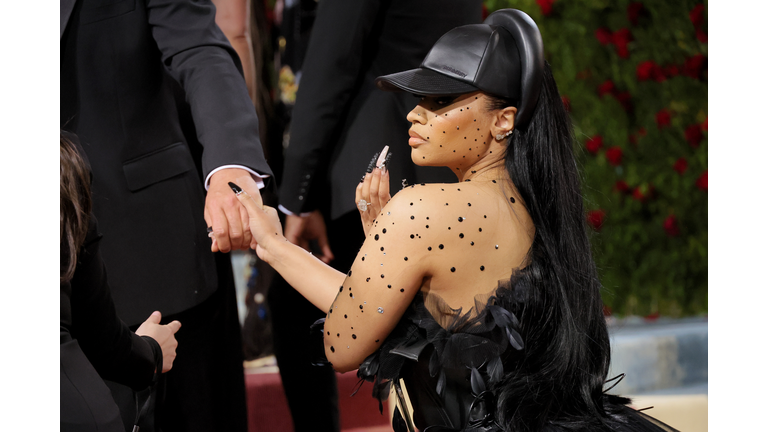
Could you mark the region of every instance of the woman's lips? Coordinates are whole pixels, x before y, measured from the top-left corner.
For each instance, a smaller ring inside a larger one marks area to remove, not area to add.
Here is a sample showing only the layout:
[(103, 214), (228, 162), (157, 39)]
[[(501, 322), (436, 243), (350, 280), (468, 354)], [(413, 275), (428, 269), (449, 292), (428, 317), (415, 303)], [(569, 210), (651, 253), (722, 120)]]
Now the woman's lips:
[(427, 141), (422, 137), (416, 133), (412, 131), (409, 131), (410, 138), (409, 139), (409, 146), (415, 147), (416, 146), (426, 143)]

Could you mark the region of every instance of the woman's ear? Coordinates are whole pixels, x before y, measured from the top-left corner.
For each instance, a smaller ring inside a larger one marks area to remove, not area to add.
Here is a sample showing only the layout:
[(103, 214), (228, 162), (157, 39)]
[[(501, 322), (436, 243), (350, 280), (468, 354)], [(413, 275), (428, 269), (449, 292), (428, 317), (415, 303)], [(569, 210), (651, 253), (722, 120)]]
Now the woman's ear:
[(494, 136), (500, 135), (505, 136), (514, 129), (514, 124), (517, 111), (517, 107), (507, 107), (497, 111), (495, 115), (495, 120), (491, 127), (491, 131)]

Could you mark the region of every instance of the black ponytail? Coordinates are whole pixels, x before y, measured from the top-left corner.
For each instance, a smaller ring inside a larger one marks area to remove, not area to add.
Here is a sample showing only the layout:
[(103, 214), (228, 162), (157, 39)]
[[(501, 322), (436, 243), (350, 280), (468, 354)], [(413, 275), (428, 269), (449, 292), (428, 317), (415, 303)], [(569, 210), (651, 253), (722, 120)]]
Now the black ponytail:
[[(510, 137), (505, 158), (506, 169), (534, 223), (536, 230), (527, 266), (513, 278), (513, 288), (525, 293), (525, 301), (511, 301), (504, 305), (520, 317), (520, 330), (526, 349), (511, 354), (505, 363), (505, 376), (498, 388), (497, 418), (507, 431), (543, 430), (550, 424), (574, 429), (605, 426), (606, 411), (603, 407), (603, 389), (610, 362), (610, 344), (600, 296), (600, 284), (591, 252), (582, 199), (579, 174), (574, 156), (571, 126), (549, 66), (545, 63), (541, 92), (531, 119), (523, 131), (516, 129)], [(511, 106), (511, 101), (492, 98), (491, 110)]]

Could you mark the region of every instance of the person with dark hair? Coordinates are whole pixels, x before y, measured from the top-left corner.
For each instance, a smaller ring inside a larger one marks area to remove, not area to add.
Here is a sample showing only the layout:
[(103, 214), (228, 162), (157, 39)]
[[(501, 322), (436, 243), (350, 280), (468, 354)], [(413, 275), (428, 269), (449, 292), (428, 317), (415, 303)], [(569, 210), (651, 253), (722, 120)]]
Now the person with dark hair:
[(518, 10), (495, 11), (483, 24), (462, 26), (449, 31), (433, 46), (419, 68), (377, 78), (377, 85), (383, 90), (408, 92), (421, 96), (421, 102), (408, 114), (411, 156), (415, 164), (450, 167), (460, 182), (416, 185), (403, 189), (390, 199), (386, 166), (379, 165), (358, 184), (356, 201), (367, 237), (348, 273), (337, 272), (283, 238), (275, 210), (254, 201), (236, 185), (230, 185), (248, 209), (257, 253), (318, 308), (327, 311), (323, 332), (326, 358), (338, 372), (358, 369), (358, 376), (374, 382), (374, 396), (383, 400), (393, 389), (398, 403), (393, 424), (395, 431), (668, 431), (674, 429), (626, 406), (630, 400), (607, 393), (610, 346), (600, 293), (600, 284), (590, 249), (569, 122), (550, 69), (544, 59), (542, 38), (533, 19)]
[(60, 431), (123, 431), (124, 427), (118, 408), (102, 378), (117, 381), (136, 390), (144, 390), (162, 373), (170, 371), (176, 356), (177, 342), (174, 336), (181, 326), (178, 320), (160, 326), (161, 314), (156, 311), (134, 333), (118, 318), (108, 285), (106, 271), (99, 252), (100, 237), (95, 220), (91, 212), (90, 172), (75, 144), (62, 134), (60, 138), (60, 406)]
[[(77, 135), (93, 169), (93, 211), (105, 235), (100, 244), (101, 255), (110, 272), (113, 299), (120, 318), (134, 329), (154, 310), (162, 311), (164, 322), (179, 320), (186, 326), (179, 336), (179, 358), (172, 372), (162, 376), (156, 388), (156, 405), (141, 426), (141, 431), (247, 431), (247, 420), (242, 342), (236, 304), (234, 280), (228, 251), (248, 248), (250, 234), (245, 210), (231, 195), (227, 183), (234, 180), (256, 196), (272, 175), (260, 143), (258, 119), (244, 81), (240, 59), (215, 22), (215, 8), (211, 0), (60, 0), (60, 128)], [(134, 393), (127, 387), (108, 383), (129, 431), (135, 415)]]
[[(371, 154), (404, 136), (409, 126), (405, 116), (417, 99), (409, 94), (385, 93), (377, 90), (374, 82), (377, 76), (415, 67), (441, 35), (454, 27), (482, 22), (482, 5), (480, 0), (401, 0), (389, 1), (325, 0), (319, 3), (305, 59), (301, 65), (301, 77), (295, 106), (292, 112), (289, 143), (285, 151), (278, 208), (285, 214), (285, 235), (288, 240), (309, 250), (339, 271), (346, 271), (351, 265), (364, 238), (361, 231), (348, 229), (357, 224), (358, 216), (354, 201), (355, 187)], [(278, 276), (271, 281), (267, 298), (273, 326), (275, 354), (296, 432), (339, 431), (336, 373), (331, 368), (315, 366), (312, 351), (303, 348), (312, 341), (307, 328), (323, 314)], [(420, 167), (409, 163), (408, 152), (399, 149), (391, 153), (392, 173), (397, 185), (404, 179), (411, 183), (451, 181), (452, 173), (443, 167)], [(311, 1), (295, 2), (299, 13)], [(313, 392), (306, 392), (307, 386), (312, 386)]]

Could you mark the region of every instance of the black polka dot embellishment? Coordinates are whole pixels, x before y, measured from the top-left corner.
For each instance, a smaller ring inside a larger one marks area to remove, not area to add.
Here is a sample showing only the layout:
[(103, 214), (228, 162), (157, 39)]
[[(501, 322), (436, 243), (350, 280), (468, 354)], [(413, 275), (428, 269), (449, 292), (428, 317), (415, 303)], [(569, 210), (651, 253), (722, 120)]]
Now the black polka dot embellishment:
[(482, 232), (482, 228), (479, 228), (479, 232)]
[(327, 335), (330, 335), (330, 332), (327, 332)]
[(331, 345), (330, 350), (333, 354), (335, 351), (334, 347), (332, 346)]
[(377, 233), (374, 238), (377, 242), (379, 240), (379, 236)]
[(348, 318), (347, 314), (345, 314), (344, 317), (346, 320)]
[(385, 227), (382, 231), (383, 234), (386, 234), (387, 231)]
[(351, 276), (352, 272), (351, 270), (349, 271), (348, 272), (348, 276)]
[(441, 243), (438, 247), (440, 248), (438, 249), (442, 249), (440, 250), (444, 249), (444, 245), (442, 244)]
[(403, 293), (404, 291), (403, 287), (402, 289), (401, 287), (400, 292)]
[(362, 257), (361, 260), (364, 261), (365, 261), (365, 257)]
[(431, 251), (432, 249), (431, 245), (429, 248), (428, 246), (428, 251)]
[(404, 257), (404, 260), (407, 261), (408, 261), (408, 257)]
[(414, 239), (415, 237), (412, 233), (410, 236), (411, 239)]
[(411, 220), (414, 220), (415, 218), (412, 214), (410, 217)]
[(337, 337), (340, 337), (340, 333), (337, 333)]
[(484, 266), (480, 266), (480, 270), (483, 271), (484, 271), (485, 267)]
[(386, 276), (383, 274), (381, 274), (381, 278), (384, 278)]
[(387, 286), (390, 290), (392, 286), (391, 285), (391, 284), (388, 284)]
[(352, 338), (355, 339), (358, 337), (354, 334), (352, 334)]
[(384, 251), (384, 247), (380, 247), (380, 251)]
[(462, 232), (461, 234), (460, 232), (459, 237), (463, 239), (464, 238), (464, 234)]
[(363, 310), (361, 309), (363, 309), (363, 305), (359, 305), (359, 309)]
[(511, 203), (515, 203), (515, 199), (514, 197), (510, 197), (510, 199)]
[(474, 242), (472, 241), (470, 245), (473, 246), (474, 246)]
[(463, 222), (464, 218), (462, 217), (458, 217), (458, 221), (461, 222)]
[(451, 267), (451, 272), (455, 272), (456, 268), (455, 270), (455, 267)]

